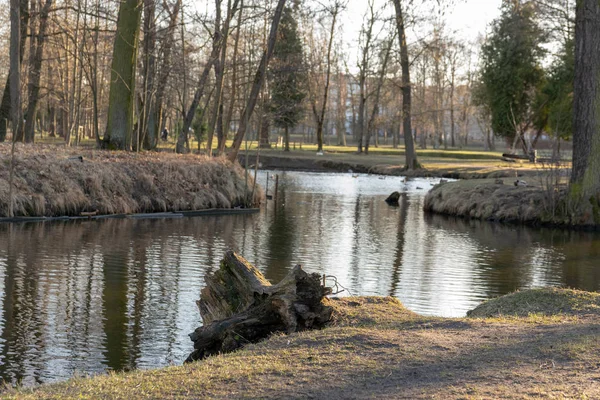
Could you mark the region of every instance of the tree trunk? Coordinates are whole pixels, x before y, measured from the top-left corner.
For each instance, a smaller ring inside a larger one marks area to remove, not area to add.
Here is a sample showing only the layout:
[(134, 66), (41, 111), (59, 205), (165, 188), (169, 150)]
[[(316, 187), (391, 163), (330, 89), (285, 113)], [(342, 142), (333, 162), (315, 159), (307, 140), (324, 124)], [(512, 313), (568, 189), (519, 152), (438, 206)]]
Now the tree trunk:
[[(8, 121), (12, 119), (11, 108), (11, 77), (12, 75), (9, 69), (9, 75), (7, 79), (0, 105), (0, 142), (4, 142), (6, 139)], [(19, 58), (19, 66), (23, 59), (27, 35), (27, 28), (29, 20), (29, 4), (28, 0), (21, 0), (14, 4), (11, 3), (11, 7), (17, 7), (19, 14), (19, 36), (18, 40)], [(11, 18), (11, 42), (13, 37), (12, 26), (13, 22)], [(12, 43), (11, 45), (11, 52), (12, 50)]]
[(134, 129), (134, 120), (136, 63), (142, 8), (138, 0), (126, 0), (120, 4), (111, 70), (111, 79), (107, 120), (107, 126), (103, 141), (106, 148), (124, 150), (131, 150), (132, 142), (132, 133)]
[(339, 70), (337, 79), (338, 83), (337, 98), (336, 121), (337, 145), (340, 146), (346, 146), (346, 111), (347, 107), (346, 103), (347, 97), (347, 90), (346, 81), (342, 73)]
[[(385, 53), (376, 85), (375, 95), (373, 100), (372, 109), (369, 119), (367, 123), (367, 134), (365, 144), (365, 153), (368, 154), (370, 143), (371, 135), (373, 131), (374, 127), (375, 119), (379, 112), (379, 106), (381, 94), (381, 90), (383, 86), (387, 69), (388, 64), (395, 35), (389, 40)], [(378, 140), (378, 134), (376, 131), (375, 142), (377, 148)]]
[[(10, 41), (10, 70), (9, 74), (10, 86), (11, 118), (12, 122), (13, 142), (18, 134), (22, 120), (20, 88), (21, 51), (21, 35), (22, 31), (20, 14), (21, 10), (21, 5), (19, 0), (11, 0), (10, 5), (10, 18), (11, 22)], [(10, 201), (12, 205), (12, 199)]]
[(153, 150), (158, 142), (159, 133), (163, 125), (164, 119), (164, 100), (166, 87), (171, 70), (171, 54), (178, 20), (181, 6), (181, 0), (177, 0), (174, 5), (173, 11), (167, 10), (169, 14), (169, 24), (166, 31), (162, 47), (162, 58), (160, 70), (156, 84), (156, 92), (148, 114), (147, 128), (145, 144), (145, 148)]
[(306, 274), (298, 264), (279, 284), (271, 285), (258, 270), (239, 255), (229, 250), (225, 255), (219, 270), (205, 277), (206, 286), (202, 291), (198, 305), (204, 325), (189, 335), (194, 343), (194, 352), (187, 358), (186, 363), (202, 359), (212, 355), (234, 351), (246, 344), (259, 341), (276, 332), (290, 333), (304, 330), (321, 328), (331, 319), (332, 308), (324, 304), (324, 297), (331, 293), (331, 289), (321, 285), (321, 277), (317, 274)]
[(404, 18), (400, 0), (393, 0), (396, 13), (396, 21), (398, 32), (398, 36), (400, 43), (400, 52), (402, 76), (402, 89), (403, 101), (402, 110), (403, 128), (405, 147), (406, 168), (411, 170), (420, 168), (416, 153), (412, 134), (411, 119), (411, 93), (410, 70), (408, 47), (406, 41)]
[[(220, 55), (221, 35), (220, 29), (215, 29), (213, 36), (213, 40), (211, 53), (209, 59), (204, 67), (190, 107), (185, 115), (183, 127), (182, 131), (179, 132), (176, 147), (176, 153), (184, 153), (187, 151), (185, 144), (187, 140), (187, 136), (193, 121), (196, 111), (204, 92), (210, 71), (217, 61)], [(207, 154), (212, 155), (212, 135), (209, 131), (207, 139)], [(217, 7), (217, 12), (216, 19), (220, 21), (220, 7)]]
[(156, 117), (154, 112), (156, 108), (155, 104), (156, 100), (155, 92), (156, 64), (156, 35), (157, 37), (155, 18), (155, 0), (144, 0), (144, 28), (143, 53), (143, 90), (142, 94), (143, 98), (143, 102), (142, 114), (138, 124), (138, 130), (137, 150), (141, 147), (147, 150), (154, 149), (158, 143), (158, 135), (156, 129)]
[(269, 106), (267, 102), (263, 102), (262, 109), (262, 113), (259, 124), (259, 148), (271, 148), (270, 140), (269, 135), (270, 137), (270, 129), (271, 121), (270, 117)]
[(265, 81), (267, 67), (272, 55), (277, 35), (277, 31), (278, 27), (286, 0), (279, 0), (275, 10), (267, 43), (267, 48), (263, 53), (259, 66), (256, 72), (249, 97), (245, 108), (242, 113), (239, 123), (238, 129), (232, 145), (232, 149), (228, 157), (231, 162), (236, 161), (239, 150), (255, 107), (258, 99), (258, 95)]
[[(331, 53), (333, 44), (333, 40), (337, 18), (339, 11), (339, 4), (336, 3), (332, 12), (332, 22), (329, 34), (329, 39), (327, 53), (327, 63), (325, 79), (325, 84), (322, 107), (321, 106), (320, 114), (316, 114), (317, 118), (317, 130), (316, 134), (318, 147), (317, 152), (323, 152), (323, 128), (328, 99), (330, 82), (331, 68)], [(314, 112), (314, 105), (313, 110)]]
[[(213, 65), (215, 77), (215, 95), (213, 109), (210, 115), (207, 136), (207, 148), (211, 150), (215, 131), (216, 124), (222, 102), (222, 93), (224, 73), (224, 65), (227, 43), (226, 30), (224, 26), (221, 26), (221, 8), (222, 0), (215, 0), (216, 17), (215, 20), (215, 35), (219, 37), (219, 43), (218, 43), (220, 54), (214, 61)], [(206, 153), (210, 156), (212, 155), (212, 150)], [(220, 144), (218, 137), (218, 144)]]
[(579, 186), (579, 190), (573, 190), (583, 199), (587, 199), (591, 196), (596, 196), (600, 190), (600, 0), (582, 0), (577, 2), (575, 33), (575, 70), (573, 116), (574, 125), (573, 144), (573, 166), (571, 180), (571, 184)]
[[(226, 131), (224, 124), (224, 114), (223, 91), (226, 58), (227, 54), (227, 45), (229, 36), (230, 22), (238, 7), (239, 0), (235, 0), (232, 7), (231, 0), (229, 0), (228, 3), (227, 17), (224, 24), (222, 37), (221, 56), (220, 60), (215, 64), (216, 88), (216, 96), (215, 103), (217, 106), (213, 117), (216, 122), (216, 127), (218, 143), (218, 154), (221, 155), (225, 148), (227, 138)], [(211, 120), (211, 125), (214, 125)]]
[[(223, 125), (225, 139), (227, 138), (230, 128), (236, 101), (238, 81), (238, 66), (239, 62), (238, 58), (241, 29), (244, 5), (243, 0), (240, 0), (237, 24), (237, 28), (235, 36), (232, 58), (232, 76), (230, 82), (230, 99), (227, 113), (224, 118)], [(225, 149), (226, 140), (224, 140), (218, 150), (218, 154), (221, 155), (224, 153)], [(268, 144), (268, 137), (267, 142)]]
[(289, 152), (290, 150), (290, 144), (289, 131), (289, 127), (286, 125), (284, 129), (284, 151)]

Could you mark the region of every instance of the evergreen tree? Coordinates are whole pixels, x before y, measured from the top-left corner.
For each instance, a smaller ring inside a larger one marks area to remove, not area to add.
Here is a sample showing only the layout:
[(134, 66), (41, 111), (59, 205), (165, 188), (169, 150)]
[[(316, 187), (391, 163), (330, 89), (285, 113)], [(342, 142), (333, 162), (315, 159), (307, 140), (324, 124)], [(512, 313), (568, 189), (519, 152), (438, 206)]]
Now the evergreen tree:
[(491, 34), (483, 44), (481, 54), (480, 89), (475, 101), (490, 110), (492, 128), (495, 134), (505, 138), (511, 143), (518, 134), (524, 147), (523, 135), (533, 120), (535, 111), (533, 105), (537, 90), (542, 83), (543, 75), (540, 60), (543, 55), (542, 42), (543, 35), (534, 18), (535, 6), (533, 1), (523, 3), (519, 0), (504, 1), (501, 16), (493, 22)]
[(297, 5), (293, 7), (285, 7), (282, 16), (275, 45), (270, 69), (271, 91), (271, 110), (274, 122), (277, 127), (284, 129), (285, 151), (289, 151), (289, 129), (294, 127), (301, 119), (303, 110), (302, 103), (306, 95), (302, 87), (306, 80), (305, 70), (303, 66), (303, 51), (302, 42), (299, 36), (297, 22), (293, 14)]
[(546, 131), (557, 137), (564, 139), (570, 139), (572, 135), (573, 90), (574, 70), (574, 41), (570, 40), (565, 44), (558, 57), (550, 67), (544, 84), (537, 101), (542, 112), (539, 113), (536, 123), (537, 127)]

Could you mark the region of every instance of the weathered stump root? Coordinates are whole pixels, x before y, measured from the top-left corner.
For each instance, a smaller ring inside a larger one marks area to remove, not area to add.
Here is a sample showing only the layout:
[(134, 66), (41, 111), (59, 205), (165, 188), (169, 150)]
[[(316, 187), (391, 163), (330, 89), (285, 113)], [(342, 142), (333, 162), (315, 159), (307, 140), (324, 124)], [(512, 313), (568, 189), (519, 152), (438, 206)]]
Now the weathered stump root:
[(260, 341), (275, 332), (291, 333), (297, 331), (322, 328), (331, 318), (332, 308), (323, 304), (323, 298), (331, 293), (331, 289), (323, 286), (319, 274), (306, 274), (298, 264), (279, 284), (271, 285), (258, 270), (242, 257), (229, 250), (225, 255), (218, 270), (206, 276), (206, 286), (201, 292), (201, 297), (198, 304), (204, 326), (197, 328), (190, 336), (195, 349), (185, 361), (189, 362), (202, 359), (212, 355), (234, 351), (248, 343)]

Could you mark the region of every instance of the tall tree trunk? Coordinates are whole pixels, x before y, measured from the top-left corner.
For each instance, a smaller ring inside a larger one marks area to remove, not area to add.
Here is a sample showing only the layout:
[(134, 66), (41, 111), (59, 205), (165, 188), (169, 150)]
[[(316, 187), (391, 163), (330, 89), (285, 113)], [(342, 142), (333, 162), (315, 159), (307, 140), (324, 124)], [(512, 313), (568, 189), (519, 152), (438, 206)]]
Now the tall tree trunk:
[[(218, 43), (220, 54), (214, 61), (213, 65), (215, 77), (215, 93), (213, 107), (209, 121), (207, 136), (207, 149), (210, 150), (206, 153), (210, 156), (212, 155), (212, 146), (216, 124), (222, 99), (223, 78), (224, 70), (224, 56), (226, 53), (227, 40), (225, 36), (225, 22), (222, 29), (221, 10), (222, 0), (215, 0), (216, 15), (215, 20), (215, 36), (219, 36), (219, 43)], [(219, 139), (217, 144), (220, 144)]]
[(598, 207), (598, 194), (600, 190), (600, 0), (581, 0), (577, 2), (575, 33), (575, 70), (573, 116), (574, 125), (573, 144), (573, 166), (571, 180), (572, 185), (579, 188), (572, 191), (585, 200), (594, 195)]
[(278, 0), (274, 15), (272, 21), (271, 27), (267, 43), (267, 48), (263, 53), (259, 66), (257, 70), (246, 106), (241, 116), (238, 129), (232, 145), (232, 149), (228, 157), (231, 162), (236, 161), (239, 150), (244, 137), (251, 117), (257, 102), (258, 95), (265, 80), (267, 67), (272, 55), (277, 35), (277, 31), (286, 0)]
[(156, 91), (154, 96), (154, 100), (150, 105), (150, 109), (148, 112), (148, 119), (146, 133), (145, 148), (153, 150), (158, 142), (159, 133), (164, 121), (164, 100), (166, 87), (171, 70), (171, 56), (181, 5), (181, 0), (177, 0), (172, 11), (168, 10), (169, 16), (169, 24), (166, 31), (164, 40), (162, 42), (162, 52), (163, 56), (160, 64), (161, 66), (156, 85)]
[[(237, 28), (234, 42), (234, 46), (232, 58), (232, 73), (230, 91), (230, 100), (228, 110), (223, 122), (224, 135), (227, 136), (233, 116), (234, 108), (236, 101), (238, 81), (237, 77), (238, 75), (238, 59), (240, 38), (242, 22), (243, 10), (244, 7), (243, 0), (240, 1), (237, 24)], [(223, 145), (219, 146), (218, 153), (219, 155), (223, 154), (225, 147), (225, 141), (223, 141)], [(267, 145), (268, 143), (268, 135), (267, 137)]]
[(223, 25), (221, 35), (220, 58), (215, 63), (214, 67), (215, 71), (216, 87), (215, 99), (213, 113), (210, 123), (209, 130), (210, 135), (216, 127), (218, 143), (218, 155), (224, 151), (226, 138), (224, 124), (223, 88), (224, 82), (225, 65), (227, 52), (230, 26), (231, 21), (237, 10), (239, 0), (234, 0), (233, 4), (228, 0), (227, 11), (227, 15)]
[[(373, 132), (375, 119), (379, 112), (379, 105), (381, 94), (381, 90), (383, 86), (389, 60), (393, 43), (395, 39), (395, 33), (394, 36), (389, 40), (384, 56), (377, 82), (376, 87), (375, 95), (373, 99), (372, 110), (369, 120), (367, 123), (367, 134), (365, 144), (365, 153), (368, 154), (371, 136), (372, 132)], [(376, 132), (376, 138), (375, 140), (377, 145), (378, 134)]]
[(346, 114), (347, 106), (346, 102), (347, 98), (347, 93), (346, 80), (342, 73), (338, 69), (337, 78), (338, 83), (337, 100), (337, 116), (336, 121), (337, 143), (338, 146), (346, 146)]
[(289, 131), (289, 127), (286, 125), (284, 129), (284, 151), (289, 152), (290, 150), (290, 142)]
[[(11, 2), (11, 13), (13, 6), (18, 8), (19, 18), (19, 37), (18, 41), (19, 59), (19, 69), (23, 59), (27, 35), (27, 28), (29, 21), (29, 4), (28, 0), (21, 0), (14, 4)], [(6, 139), (8, 121), (12, 120), (11, 107), (11, 78), (12, 74), (10, 70), (7, 79), (0, 105), (0, 142), (4, 142)], [(11, 41), (13, 36), (12, 29), (12, 18), (11, 21)], [(12, 59), (11, 61), (11, 68), (12, 66)]]
[(263, 102), (259, 124), (259, 148), (271, 148), (270, 139), (270, 128), (271, 122), (269, 108), (269, 104), (265, 99)]
[[(11, 23), (10, 40), (10, 70), (9, 74), (10, 86), (10, 99), (11, 105), (10, 110), (11, 114), (13, 137), (13, 142), (15, 141), (17, 132), (19, 131), (22, 120), (22, 115), (20, 89), (21, 49), (21, 38), (22, 30), (20, 12), (21, 14), (21, 5), (19, 0), (10, 0), (10, 19)], [(8, 200), (11, 204), (10, 208), (12, 209), (12, 198)]]
[(451, 67), (451, 71), (450, 92), (449, 97), (450, 105), (449, 103), (450, 109), (451, 135), (451, 145), (453, 148), (456, 146), (455, 139), (455, 116), (454, 103), (455, 81), (455, 76), (456, 72), (454, 62)]
[(332, 15), (332, 21), (329, 38), (327, 54), (327, 64), (325, 80), (325, 85), (323, 97), (323, 101), (320, 116), (317, 121), (317, 130), (316, 134), (318, 147), (317, 152), (323, 152), (323, 127), (327, 105), (329, 92), (331, 69), (331, 54), (336, 23), (339, 10), (339, 4), (335, 3)]
[[(27, 117), (25, 125), (25, 142), (31, 143), (34, 141), (35, 123), (38, 101), (39, 103), (40, 79), (41, 71), (46, 29), (49, 10), (52, 4), (52, 0), (47, 0), (40, 12), (39, 19), (39, 25), (36, 43), (34, 47), (34, 52), (31, 56), (30, 64), (28, 90), (28, 105), (26, 113)], [(33, 44), (33, 32), (30, 39)]]
[[(185, 116), (184, 120), (183, 129), (179, 132), (176, 147), (176, 153), (182, 153), (186, 152), (185, 142), (197, 108), (204, 93), (204, 92), (210, 71), (217, 61), (220, 55), (221, 37), (220, 29), (216, 28), (214, 33), (211, 53), (207, 62), (203, 69), (202, 73), (191, 104)], [(212, 135), (209, 131), (207, 141), (207, 154), (212, 154)], [(216, 21), (220, 21), (221, 17), (220, 7), (217, 7), (216, 14)]]
[[(136, 144), (137, 149), (142, 146), (144, 149), (149, 150), (154, 149), (158, 143), (158, 136), (155, 127), (156, 123), (154, 114), (156, 97), (155, 96), (156, 58), (156, 34), (155, 11), (156, 5), (155, 0), (144, 0), (144, 17), (143, 30), (144, 34), (143, 49), (143, 108), (142, 113), (138, 127), (138, 140)], [(152, 129), (148, 128), (152, 119)]]
[(111, 79), (107, 120), (107, 126), (103, 141), (105, 147), (112, 149), (131, 150), (132, 142), (132, 134), (134, 127), (134, 120), (136, 63), (142, 8), (138, 0), (125, 0), (120, 4), (111, 70)]
[(410, 170), (420, 168), (416, 153), (412, 134), (411, 119), (411, 93), (410, 70), (409, 57), (405, 31), (404, 18), (401, 4), (401, 0), (393, 0), (396, 13), (396, 23), (398, 31), (398, 36), (400, 43), (400, 52), (402, 76), (402, 86), (403, 102), (402, 109), (403, 129), (405, 145), (405, 153), (406, 163), (405, 167)]

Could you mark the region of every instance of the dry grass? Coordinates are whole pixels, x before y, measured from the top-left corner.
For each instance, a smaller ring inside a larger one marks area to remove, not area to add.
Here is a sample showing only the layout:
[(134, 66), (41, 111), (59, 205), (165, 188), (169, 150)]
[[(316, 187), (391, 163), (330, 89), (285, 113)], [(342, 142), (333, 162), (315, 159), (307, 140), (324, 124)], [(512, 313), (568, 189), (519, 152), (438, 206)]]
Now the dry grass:
[(519, 291), (508, 295), (486, 301), (467, 314), (471, 317), (478, 318), (492, 318), (506, 316), (528, 317), (536, 315), (549, 316), (564, 316), (568, 315), (573, 316), (591, 315), (600, 316), (600, 293), (595, 293), (575, 290), (571, 290), (552, 288), (542, 288), (523, 291)]
[(431, 212), (477, 219), (511, 222), (532, 223), (548, 222), (545, 215), (544, 200), (545, 191), (535, 186), (519, 187), (512, 186), (512, 180), (506, 180), (506, 184), (497, 184), (490, 180), (482, 180), (480, 181), (463, 181), (448, 183), (436, 186), (428, 193), (425, 199), (424, 209)]
[[(169, 153), (135, 153), (111, 152), (76, 149), (50, 145), (45, 146), (17, 145), (15, 168), (13, 207), (15, 216), (74, 216), (84, 212), (96, 211), (100, 214), (122, 214), (194, 210), (210, 208), (230, 208), (258, 202), (260, 197), (258, 191), (253, 201), (249, 200), (253, 180), (248, 181), (248, 191), (246, 187), (244, 170), (222, 159), (209, 159), (202, 156), (180, 155)], [(0, 147), (0, 162), (3, 167), (0, 171), (0, 216), (8, 216), (8, 183), (10, 159), (10, 145), (3, 143)], [(83, 162), (73, 156), (83, 156)]]
[[(62, 383), (31, 389), (9, 389), (3, 393), (5, 398), (36, 399), (97, 399), (175, 398), (230, 399), (258, 398), (265, 399), (417, 399), (432, 398), (455, 399), (505, 399), (570, 398), (585, 399), (600, 398), (600, 367), (597, 356), (600, 346), (600, 320), (597, 313), (585, 313), (576, 319), (561, 315), (554, 318), (475, 319), (471, 318), (453, 319), (421, 317), (405, 309), (395, 298), (352, 298), (334, 301), (337, 315), (333, 326), (320, 331), (311, 331), (287, 335), (275, 335), (267, 340), (234, 353), (210, 358), (198, 363), (149, 371), (112, 374), (91, 378), (75, 378)], [(586, 298), (576, 293), (578, 308), (587, 309)], [(569, 292), (555, 291), (548, 294), (571, 298)]]

